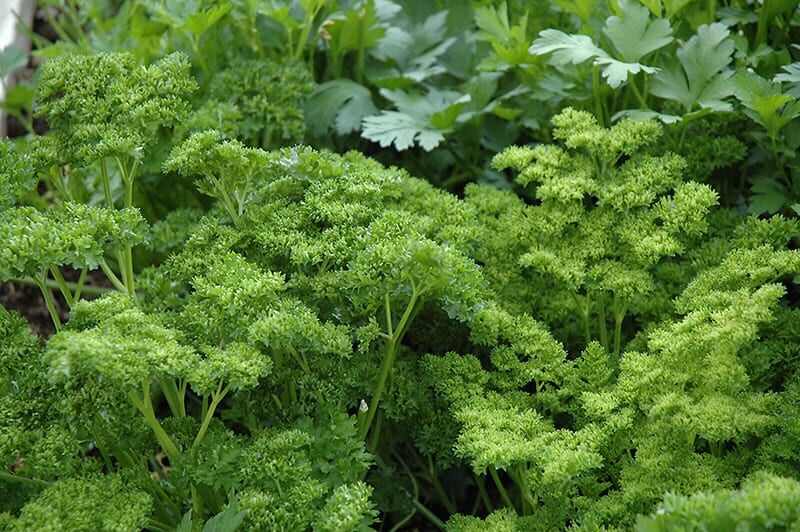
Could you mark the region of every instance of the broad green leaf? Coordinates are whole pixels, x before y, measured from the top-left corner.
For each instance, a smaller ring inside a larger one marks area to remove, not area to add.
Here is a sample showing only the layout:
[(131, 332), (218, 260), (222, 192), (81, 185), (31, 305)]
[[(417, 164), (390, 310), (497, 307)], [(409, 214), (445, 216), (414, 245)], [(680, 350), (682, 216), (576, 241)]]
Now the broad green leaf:
[(754, 193), (750, 198), (748, 208), (749, 212), (754, 215), (758, 215), (766, 213), (773, 214), (782, 208), (789, 198), (789, 193), (783, 185), (771, 178), (761, 178), (754, 183), (750, 190)]
[(782, 66), (782, 69), (786, 72), (777, 74), (773, 79), (777, 82), (786, 82), (790, 84), (790, 88), (786, 93), (796, 98), (800, 98), (800, 61), (786, 65)]
[(209, 519), (206, 522), (203, 528), (203, 532), (233, 532), (237, 530), (245, 516), (245, 511), (239, 510), (236, 498), (233, 497), (229, 507)]
[(431, 127), (425, 122), (417, 118), (395, 111), (382, 111), (381, 115), (366, 117), (362, 123), (362, 136), (377, 143), (382, 147), (388, 147), (393, 144), (398, 151), (403, 151), (410, 148), (416, 143), (423, 147), (427, 151), (434, 149), (444, 138), (443, 134)]
[(619, 54), (619, 58), (628, 63), (634, 63), (650, 53), (667, 45), (672, 42), (672, 30), (668, 21), (664, 19), (657, 19), (649, 24), (649, 12), (646, 7), (640, 6), (629, 0), (622, 0), (620, 4), (621, 16), (611, 16), (606, 21), (604, 32)]
[(362, 123), (362, 137), (377, 142), (384, 148), (393, 144), (400, 151), (410, 148), (416, 143), (428, 152), (434, 149), (444, 138), (443, 134), (449, 132), (456, 123), (466, 120), (475, 113), (464, 109), (471, 99), (469, 95), (462, 95), (454, 92), (432, 90), (425, 94), (400, 90), (390, 90), (382, 89), (380, 94), (394, 103), (399, 111), (384, 111), (379, 115), (366, 117)]
[(764, 127), (774, 138), (780, 130), (795, 118), (800, 116), (800, 103), (791, 95), (782, 93), (780, 85), (774, 84), (754, 73), (741, 73), (732, 78), (736, 88), (735, 95), (745, 107), (745, 114), (757, 123)]
[(729, 31), (723, 24), (700, 25), (697, 35), (693, 36), (684, 46), (677, 51), (677, 60), (669, 60), (660, 73), (654, 77), (649, 91), (654, 95), (680, 103), (687, 113), (697, 107), (721, 111), (729, 111), (733, 108), (725, 99), (733, 94), (734, 88), (730, 79), (732, 72), (726, 70), (731, 61), (734, 48), (733, 41), (729, 38)]
[(17, 47), (12, 44), (7, 46), (0, 51), (0, 79), (3, 79), (16, 69), (26, 65), (28, 60), (26, 55)]
[(327, 82), (319, 85), (309, 98), (306, 107), (306, 120), (311, 130), (318, 135), (323, 135), (331, 126), (335, 126), (336, 132), (340, 135), (345, 135), (359, 130), (364, 117), (377, 114), (378, 110), (373, 103), (370, 91), (362, 85), (350, 80), (341, 79)]
[(216, 5), (204, 11), (199, 11), (188, 16), (185, 21), (183, 26), (187, 29), (198, 39), (231, 10), (232, 7), (230, 3), (225, 2)]
[(636, 63), (627, 63), (613, 58), (595, 44), (590, 37), (583, 35), (569, 35), (559, 30), (549, 29), (540, 32), (540, 36), (529, 49), (530, 53), (536, 55), (553, 54), (551, 62), (556, 65), (579, 64), (589, 59), (595, 58), (595, 63), (602, 66), (602, 75), (612, 88), (616, 88), (626, 81), (629, 73), (636, 74), (640, 72), (653, 73), (657, 72), (656, 68)]
[(541, 55), (552, 54), (552, 62), (557, 65), (572, 64), (579, 64), (591, 59), (600, 57), (607, 58), (606, 52), (597, 46), (589, 36), (583, 35), (571, 35), (555, 29), (547, 29), (540, 32), (539, 36), (529, 48), (529, 52), (534, 55)]
[(604, 65), (602, 72), (602, 76), (612, 88), (616, 88), (626, 81), (629, 74), (637, 74), (640, 72), (651, 74), (658, 72), (657, 68), (651, 67), (637, 63), (628, 63), (612, 59), (601, 59), (596, 60), (599, 65)]
[(643, 121), (657, 119), (666, 124), (672, 124), (681, 121), (681, 117), (674, 115), (666, 114), (646, 109), (630, 109), (615, 113), (612, 117), (612, 121), (616, 121), (624, 117), (639, 121)]

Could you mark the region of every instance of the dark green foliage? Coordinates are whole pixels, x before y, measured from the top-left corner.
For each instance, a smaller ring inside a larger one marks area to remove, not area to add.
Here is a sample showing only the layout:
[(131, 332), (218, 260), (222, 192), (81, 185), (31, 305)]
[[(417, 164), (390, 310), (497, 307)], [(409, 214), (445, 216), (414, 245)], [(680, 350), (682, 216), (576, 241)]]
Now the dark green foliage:
[(313, 80), (305, 65), (289, 60), (235, 60), (224, 70), (216, 74), (209, 88), (209, 105), (222, 111), (221, 102), (231, 103), (240, 114), (240, 118), (234, 122), (235, 136), (251, 146), (270, 148), (297, 143), (304, 137), (305, 129), (304, 111), (306, 100), (313, 88)]

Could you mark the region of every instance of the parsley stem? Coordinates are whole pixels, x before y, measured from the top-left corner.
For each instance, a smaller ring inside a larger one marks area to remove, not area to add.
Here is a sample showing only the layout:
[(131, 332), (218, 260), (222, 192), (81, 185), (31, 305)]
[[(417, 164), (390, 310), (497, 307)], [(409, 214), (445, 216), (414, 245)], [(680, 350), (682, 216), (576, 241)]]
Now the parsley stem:
[(118, 291), (127, 292), (127, 288), (126, 287), (113, 271), (105, 260), (103, 259), (100, 266), (106, 276)]
[(518, 512), (514, 504), (511, 500), (510, 497), (504, 487), (494, 466), (489, 466), (488, 469), (493, 480), (499, 492), (502, 499), (508, 508)]
[(50, 265), (49, 269), (52, 274), (57, 286), (59, 289), (67, 304), (70, 308), (74, 305), (75, 301), (74, 297), (69, 287), (68, 287), (59, 267), (55, 265)]
[(12, 482), (24, 483), (36, 485), (43, 487), (48, 487), (50, 484), (50, 482), (38, 479), (28, 478), (17, 475), (4, 471), (0, 471), (0, 479), (5, 480)]
[(75, 301), (79, 300), (81, 294), (85, 287), (85, 282), (88, 271), (88, 267), (84, 267), (81, 271), (78, 281), (74, 287), (73, 297)]
[(218, 385), (216, 392), (212, 393), (211, 402), (204, 416), (202, 424), (192, 445), (193, 448), (197, 447), (203, 439), (206, 433), (217, 407), (227, 394), (229, 390), (228, 386), (223, 387), (222, 381)]
[(175, 463), (179, 457), (180, 452), (174, 443), (163, 428), (155, 415), (150, 394), (150, 380), (149, 377), (142, 380), (141, 399), (135, 391), (128, 391), (128, 396), (131, 401), (144, 417), (145, 421), (154, 433), (159, 444), (165, 452), (171, 463)]
[(420, 293), (415, 288), (412, 292), (411, 298), (399, 322), (397, 327), (390, 336), (385, 354), (381, 366), (378, 380), (371, 400), (369, 406), (364, 424), (359, 434), (359, 439), (365, 439), (368, 433), (375, 416), (392, 367), (398, 346), (415, 312)]
[[(77, 295), (81, 293), (85, 293), (93, 295), (102, 295), (110, 291), (110, 289), (105, 287), (89, 285), (80, 285), (80, 292), (76, 291), (81, 283), (73, 283), (65, 280), (65, 284), (75, 290)], [(16, 278), (8, 280), (10, 283), (31, 286), (39, 287), (39, 282), (32, 278)], [(46, 278), (45, 283), (46, 287), (52, 289), (58, 289), (59, 285), (54, 281)], [(73, 294), (73, 298), (77, 301), (78, 297)]]
[(105, 199), (108, 207), (114, 209), (112, 194), (111, 193), (110, 181), (106, 162), (105, 157), (100, 159), (101, 175)]
[(53, 322), (56, 332), (60, 331), (62, 324), (54, 299), (53, 295), (47, 284), (47, 269), (45, 269), (36, 280), (36, 282), (44, 298), (46, 306)]
[(600, 297), (598, 300), (598, 313), (599, 329), (600, 341), (604, 348), (608, 351), (609, 349), (609, 342), (607, 326), (607, 318), (605, 302), (604, 298)]
[(475, 474), (476, 485), (478, 489), (479, 495), (479, 500), (482, 500), (487, 511), (492, 512), (494, 511), (494, 506), (492, 503), (485, 486), (485, 480), (484, 476)]

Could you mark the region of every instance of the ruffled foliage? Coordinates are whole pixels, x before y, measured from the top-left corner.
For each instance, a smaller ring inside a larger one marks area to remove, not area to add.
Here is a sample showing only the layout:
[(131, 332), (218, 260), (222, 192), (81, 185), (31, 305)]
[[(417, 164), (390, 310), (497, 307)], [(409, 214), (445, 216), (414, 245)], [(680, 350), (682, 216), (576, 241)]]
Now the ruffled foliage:
[[(189, 177), (215, 204), (181, 233), (166, 222), (153, 230), (153, 241), (169, 256), (140, 274), (135, 294), (110, 293), (90, 301), (74, 301), (69, 322), (42, 347), (14, 313), (0, 312), (0, 405), (0, 453), (7, 471), (0, 478), (4, 527), (38, 526), (46, 514), (70, 527), (58, 494), (76, 494), (86, 503), (106, 489), (112, 502), (77, 508), (73, 518), (103, 529), (105, 515), (121, 528), (146, 527), (159, 530), (231, 522), (251, 530), (366, 530), (376, 522), (405, 524), (417, 514), (450, 530), (667, 529), (734, 522), (765, 528), (794, 525), (799, 453), (796, 312), (788, 296), (800, 271), (800, 253), (787, 244), (799, 233), (796, 222), (779, 217), (761, 221), (714, 209), (718, 196), (709, 186), (685, 179), (681, 157), (659, 151), (660, 124), (625, 120), (606, 130), (584, 112), (567, 109), (554, 119), (556, 144), (510, 148), (495, 158), (497, 169), (515, 168), (529, 202), (512, 192), (471, 185), (461, 199), (355, 152), (340, 155), (299, 147), (263, 152), (212, 130), (196, 132), (173, 150), (164, 168)], [(4, 257), (13, 276), (30, 275), (51, 264), (94, 268), (140, 220), (126, 211), (84, 207), (86, 244), (76, 236), (23, 249), (23, 238)], [(55, 223), (33, 207), (14, 207), (2, 218), (9, 227), (36, 218), (45, 229)], [(45, 214), (65, 213), (64, 228), (81, 219), (65, 201)], [(135, 503), (101, 511), (119, 497), (130, 497)]]

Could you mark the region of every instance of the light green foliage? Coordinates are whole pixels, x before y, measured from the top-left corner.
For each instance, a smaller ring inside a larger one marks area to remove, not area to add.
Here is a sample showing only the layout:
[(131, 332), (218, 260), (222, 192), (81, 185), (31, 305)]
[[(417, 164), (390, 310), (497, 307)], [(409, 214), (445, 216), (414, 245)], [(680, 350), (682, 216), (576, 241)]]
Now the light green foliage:
[(188, 98), (197, 87), (190, 75), (187, 56), (178, 53), (168, 56), (148, 67), (140, 67), (132, 54), (114, 54), (74, 55), (59, 56), (47, 62), (43, 66), (38, 88), (39, 107), (36, 114), (45, 118), (58, 142), (62, 162), (88, 163), (110, 155), (139, 161), (157, 139), (158, 128), (177, 124), (189, 110)]
[(203, 193), (219, 199), (223, 207), (232, 220), (237, 221), (242, 214), (251, 194), (255, 179), (262, 170), (268, 155), (260, 149), (247, 147), (237, 140), (223, 140), (223, 134), (216, 130), (207, 130), (193, 134), (181, 144), (175, 147), (164, 164), (164, 171), (173, 171), (187, 177), (199, 177), (203, 179), (197, 182), (198, 189)]
[(201, 365), (200, 356), (179, 343), (175, 333), (159, 324), (157, 320), (145, 315), (122, 294), (110, 294), (96, 301), (76, 303), (67, 330), (55, 336), (48, 344), (48, 359), (55, 372), (68, 378), (74, 375), (94, 375), (126, 390), (136, 389), (156, 376), (171, 376), (177, 378), (186, 378)]
[(147, 525), (149, 514), (152, 510), (151, 501), (147, 494), (129, 489), (118, 476), (63, 479), (55, 482), (48, 487), (35, 499), (23, 507), (19, 518), (11, 522), (4, 530), (15, 531), (38, 530), (47, 531), (70, 530), (94, 530), (133, 531), (140, 530)]
[(686, 496), (667, 494), (657, 510), (651, 517), (639, 517), (636, 528), (640, 531), (685, 530), (728, 529), (791, 530), (797, 527), (800, 522), (800, 484), (795, 480), (782, 478), (767, 474), (757, 474), (745, 481), (739, 490), (726, 490), (702, 493)]
[(373, 508), (373, 504), (370, 499), (372, 488), (363, 483), (340, 485), (328, 498), (324, 506), (312, 525), (313, 530), (323, 532), (336, 532), (341, 531), (364, 532), (372, 530), (371, 526), (377, 517), (377, 513)]
[(520, 517), (510, 509), (505, 508), (492, 513), (484, 520), (475, 517), (462, 515), (456, 515), (447, 521), (447, 532), (478, 532), (489, 530), (500, 532), (520, 532), (536, 530), (540, 530), (540, 526), (535, 516)]
[(607, 349), (620, 350), (620, 331), (616, 329), (613, 346), (605, 330), (606, 308), (611, 310), (617, 329), (628, 312), (635, 313), (656, 288), (655, 267), (667, 258), (682, 254), (693, 241), (705, 232), (707, 212), (717, 202), (716, 194), (708, 186), (682, 181), (683, 160), (672, 154), (653, 156), (640, 151), (659, 140), (661, 129), (656, 123), (624, 120), (610, 129), (601, 128), (589, 113), (568, 109), (554, 118), (554, 134), (569, 150), (552, 145), (533, 148), (512, 147), (495, 157), (494, 164), (498, 169), (512, 167), (519, 171), (518, 181), (524, 185), (536, 184), (533, 194), (541, 204), (524, 210), (525, 214), (517, 223), (528, 231), (527, 248), (517, 260), (518, 264), (552, 280), (567, 292), (562, 298), (549, 297), (539, 303), (553, 308), (556, 303), (571, 310), (582, 317), (586, 339), (594, 336), (589, 315), (598, 312), (599, 337)]
[(0, 209), (4, 210), (28, 194), (34, 187), (36, 182), (29, 154), (17, 152), (10, 141), (3, 139), (0, 143)]
[[(233, 105), (240, 115), (234, 123), (235, 135), (248, 145), (267, 149), (295, 143), (303, 139), (305, 132), (304, 107), (313, 87), (313, 80), (305, 65), (289, 60), (235, 60), (226, 69), (216, 74), (209, 88), (209, 101), (224, 102)], [(219, 109), (222, 104), (215, 104)]]
[(309, 427), (309, 422), (301, 422), (298, 428), (280, 431), (264, 431), (254, 436), (249, 446), (244, 449), (241, 460), (244, 490), (240, 498), (240, 505), (246, 516), (243, 525), (256, 530), (281, 530), (311, 527), (322, 530), (364, 530), (374, 521), (374, 512), (369, 497), (371, 490), (357, 479), (369, 462), (362, 443), (354, 440), (355, 432), (352, 420), (343, 415), (321, 420), (320, 427)]
[(86, 268), (96, 269), (103, 261), (105, 252), (115, 252), (140, 242), (146, 230), (146, 224), (136, 208), (114, 210), (71, 202), (63, 202), (45, 211), (30, 207), (13, 207), (0, 213), (0, 238), (4, 243), (0, 256), (0, 280), (30, 276), (36, 276), (51, 266), (67, 265), (77, 269)]

